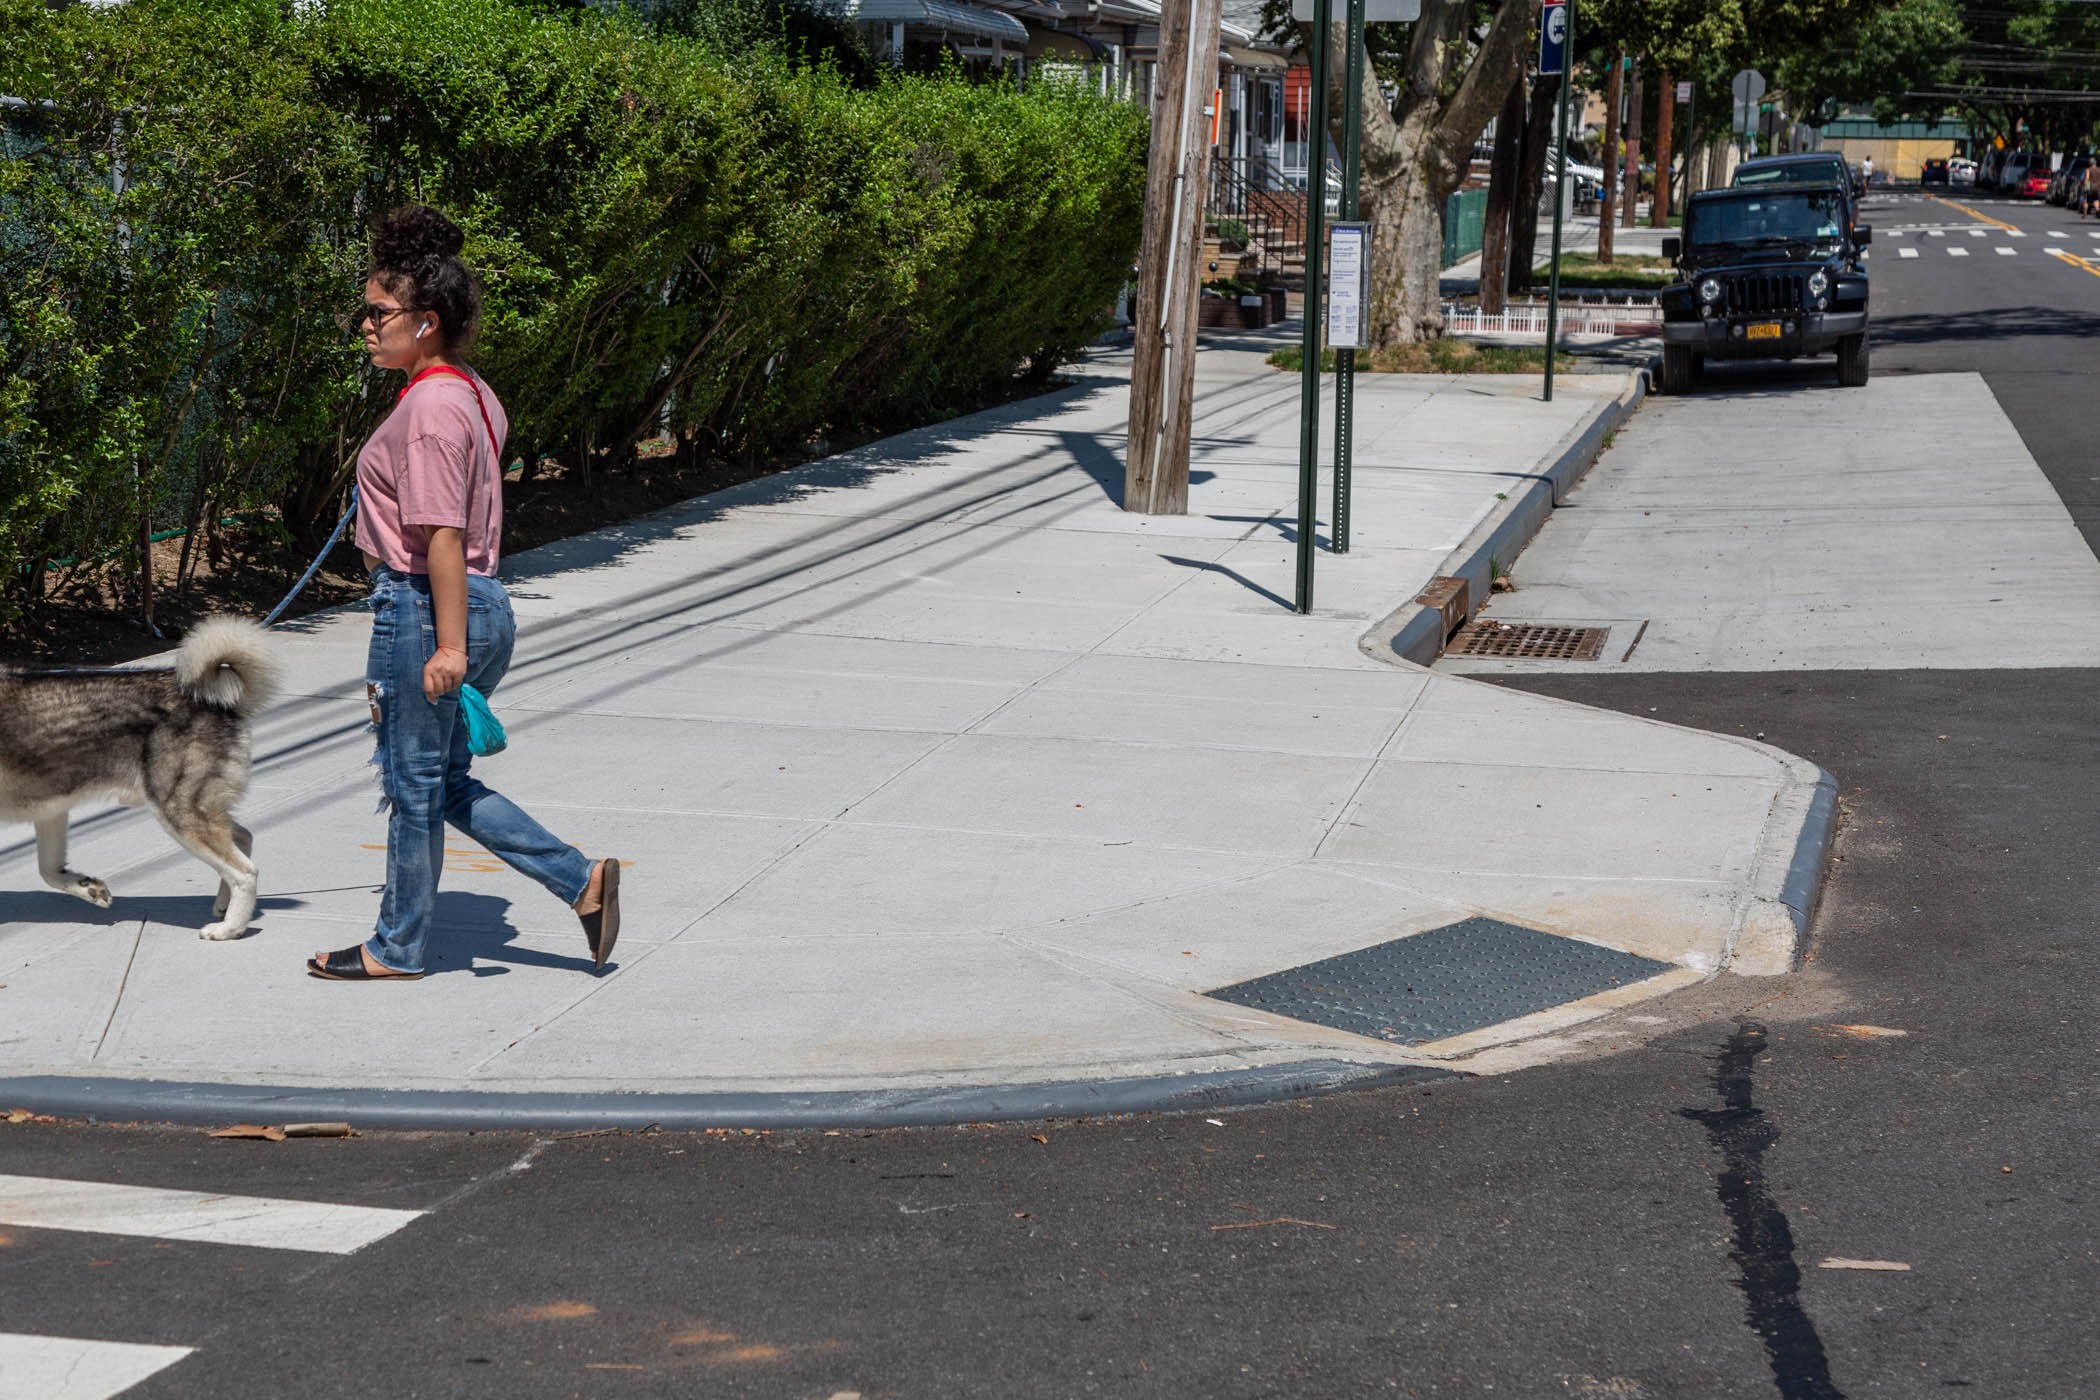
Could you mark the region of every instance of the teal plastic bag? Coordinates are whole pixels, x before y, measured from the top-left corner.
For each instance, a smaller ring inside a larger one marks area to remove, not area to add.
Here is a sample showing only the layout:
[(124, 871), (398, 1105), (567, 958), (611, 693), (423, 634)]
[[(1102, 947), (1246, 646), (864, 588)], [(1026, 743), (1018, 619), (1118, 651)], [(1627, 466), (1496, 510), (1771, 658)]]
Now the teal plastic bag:
[(478, 756), (488, 756), (502, 752), (507, 746), (507, 736), (503, 726), (492, 710), (484, 696), (474, 686), (462, 684), (459, 691), (462, 712), (467, 726), (470, 752)]

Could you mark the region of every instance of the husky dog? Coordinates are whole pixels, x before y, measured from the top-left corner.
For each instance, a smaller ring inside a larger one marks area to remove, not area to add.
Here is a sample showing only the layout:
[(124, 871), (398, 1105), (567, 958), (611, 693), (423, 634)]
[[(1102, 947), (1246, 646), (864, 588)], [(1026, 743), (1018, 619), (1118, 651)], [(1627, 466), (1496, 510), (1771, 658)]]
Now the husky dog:
[(12, 671), (0, 667), (0, 821), (32, 821), (36, 829), (39, 871), (47, 885), (107, 908), (113, 899), (104, 882), (66, 868), (68, 809), (99, 796), (150, 809), (175, 840), (221, 876), (211, 922), (201, 929), (202, 938), (220, 940), (239, 937), (252, 917), (258, 888), (250, 834), (229, 815), (247, 787), (250, 765), (248, 721), (274, 694), (279, 674), (265, 632), (252, 621), (216, 616), (199, 623), (182, 642), (172, 669)]

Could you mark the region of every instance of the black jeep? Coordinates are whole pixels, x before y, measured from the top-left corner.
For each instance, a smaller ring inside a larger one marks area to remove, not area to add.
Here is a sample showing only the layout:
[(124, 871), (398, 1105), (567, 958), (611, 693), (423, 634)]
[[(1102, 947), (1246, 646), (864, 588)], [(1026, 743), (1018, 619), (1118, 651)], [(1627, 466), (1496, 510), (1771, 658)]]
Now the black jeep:
[(1692, 196), (1685, 213), (1682, 236), (1664, 239), (1663, 250), (1681, 279), (1662, 292), (1664, 350), (1659, 389), (1668, 394), (1687, 390), (1708, 359), (1789, 359), (1836, 350), (1840, 385), (1864, 386), (1869, 374), (1868, 312), (1869, 280), (1860, 263), (1861, 249), (1870, 242), (1871, 228), (1851, 223), (1849, 191), (1837, 186), (1768, 186), (1706, 191)]

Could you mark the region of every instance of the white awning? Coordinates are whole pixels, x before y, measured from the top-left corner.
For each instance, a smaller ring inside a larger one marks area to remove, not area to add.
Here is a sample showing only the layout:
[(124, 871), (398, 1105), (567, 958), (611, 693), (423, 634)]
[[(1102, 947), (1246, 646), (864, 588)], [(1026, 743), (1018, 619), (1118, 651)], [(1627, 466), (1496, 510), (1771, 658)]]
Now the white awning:
[(967, 3), (967, 0), (844, 0), (843, 8), (851, 23), (900, 23), (1021, 45), (1027, 42), (1028, 35), (1025, 26), (1011, 14)]

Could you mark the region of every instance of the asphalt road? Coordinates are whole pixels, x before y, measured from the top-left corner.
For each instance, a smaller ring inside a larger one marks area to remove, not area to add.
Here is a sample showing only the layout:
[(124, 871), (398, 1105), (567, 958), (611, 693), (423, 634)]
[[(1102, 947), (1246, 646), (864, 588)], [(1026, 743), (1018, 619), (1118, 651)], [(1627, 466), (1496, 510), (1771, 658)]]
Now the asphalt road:
[[(1553, 1068), (1225, 1114), (862, 1134), (360, 1137), (347, 1140), (223, 1141), (184, 1131), (28, 1123), (0, 1127), (0, 1173), (424, 1211), (353, 1254), (0, 1225), (0, 1330), (196, 1348), (126, 1396), (1243, 1396), (2070, 1397), (2096, 1393), (2094, 1084), (2085, 1014), (2094, 967), (2092, 674), (2081, 670), (1547, 676), (1504, 682), (1716, 730), (1758, 732), (1839, 776), (1845, 817), (1807, 965), (1787, 980), (1721, 982), (1645, 1009), (1616, 1053)], [(1900, 259), (1882, 228), (1969, 221), (1941, 205), (1875, 196), (1876, 374), (1979, 368), (2089, 531), (2092, 499), (2078, 446), (2100, 279), (2023, 245), (2086, 228), (2058, 210), (1976, 208), (2030, 232), (2015, 255)], [(1907, 1271), (1822, 1267), (1831, 1258), (1908, 1265)], [(1756, 371), (1822, 381), (1828, 366)]]

